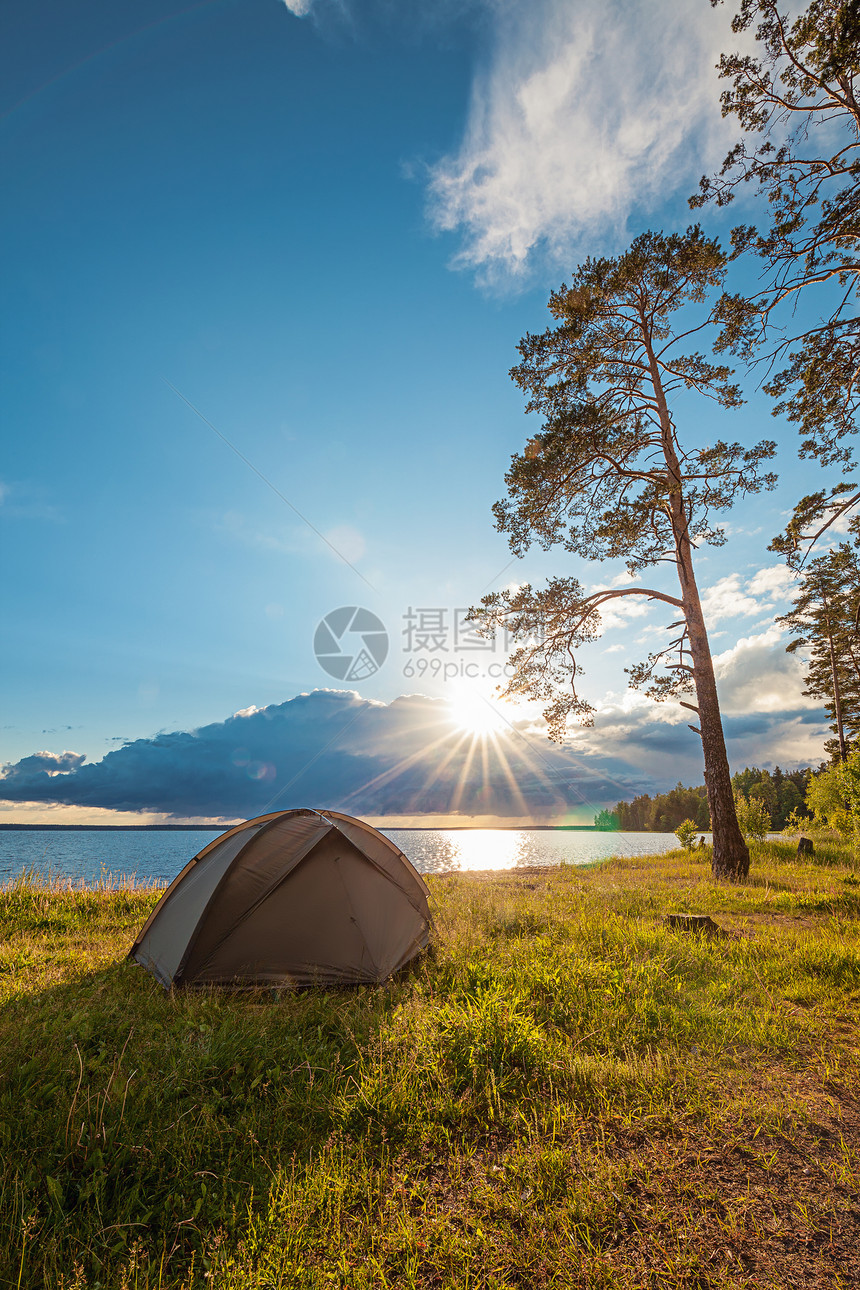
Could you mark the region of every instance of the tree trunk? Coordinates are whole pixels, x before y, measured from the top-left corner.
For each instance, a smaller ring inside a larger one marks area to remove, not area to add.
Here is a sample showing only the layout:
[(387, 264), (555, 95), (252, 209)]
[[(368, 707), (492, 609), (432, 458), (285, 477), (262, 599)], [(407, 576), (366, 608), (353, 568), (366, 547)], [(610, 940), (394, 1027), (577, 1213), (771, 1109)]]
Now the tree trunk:
[[(831, 623), (829, 617), (826, 620), (829, 649), (834, 700), (834, 709), (840, 757), (841, 762), (847, 761), (847, 750), (845, 740), (842, 713), (841, 696), (835, 648)], [(825, 597), (825, 611), (829, 608)]]
[(749, 851), (738, 823), (709, 643), (693, 568), (688, 515), (683, 493), (683, 476), (675, 447), (674, 430), (657, 361), (651, 344), (647, 321), (643, 312), (642, 324), (661, 425), (661, 443), (669, 481), (667, 508), (675, 543), (676, 564), (687, 630), (697, 702), (704, 761), (704, 773), (713, 837), (712, 871), (715, 878), (743, 879), (748, 875), (750, 863)]
[(738, 824), (710, 649), (695, 580), (689, 564), (688, 569), (689, 580), (682, 588), (696, 691), (705, 768), (705, 779), (713, 837), (712, 871), (715, 878), (741, 879), (748, 875), (750, 863), (749, 851)]

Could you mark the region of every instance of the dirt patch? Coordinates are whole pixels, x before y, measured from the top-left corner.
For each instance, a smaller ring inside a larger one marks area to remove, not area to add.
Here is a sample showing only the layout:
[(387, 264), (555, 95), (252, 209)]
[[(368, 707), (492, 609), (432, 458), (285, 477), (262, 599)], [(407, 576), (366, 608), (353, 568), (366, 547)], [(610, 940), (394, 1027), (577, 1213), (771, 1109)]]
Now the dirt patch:
[(697, 1290), (729, 1284), (768, 1287), (822, 1288), (860, 1286), (860, 1199), (857, 1170), (860, 1141), (860, 1103), (849, 1089), (832, 1083), (824, 1086), (808, 1080), (808, 1117), (796, 1117), (779, 1129), (758, 1127), (751, 1121), (727, 1128), (724, 1136), (689, 1129), (662, 1139), (621, 1131), (607, 1147), (609, 1159), (626, 1161), (627, 1169), (616, 1226), (603, 1253), (606, 1263), (641, 1279), (641, 1285), (689, 1285)]

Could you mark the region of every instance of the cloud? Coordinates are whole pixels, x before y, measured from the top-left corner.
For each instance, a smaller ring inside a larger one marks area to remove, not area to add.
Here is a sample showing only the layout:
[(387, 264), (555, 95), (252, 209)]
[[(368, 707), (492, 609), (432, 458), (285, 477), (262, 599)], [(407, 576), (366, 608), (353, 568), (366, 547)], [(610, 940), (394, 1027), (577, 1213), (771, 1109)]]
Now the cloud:
[[(463, 21), (464, 13), (477, 12), (479, 48), (468, 114), (459, 148), (428, 168), (428, 210), (435, 228), (462, 235), (455, 265), (475, 270), (486, 282), (522, 274), (540, 249), (554, 267), (569, 267), (572, 256), (597, 234), (602, 242), (626, 240), (626, 223), (635, 209), (640, 217), (675, 194), (685, 199), (703, 171), (716, 168), (733, 138), (732, 125), (721, 120), (716, 65), (721, 49), (739, 40), (730, 33), (725, 12), (703, 3), (676, 4), (674, 0), (607, 0), (600, 6), (588, 0), (461, 0), (407, 5), (401, 0), (398, 6), (383, 5), (387, 21), (398, 15), (413, 28)], [(381, 6), (378, 0), (284, 0), (290, 13), (303, 18), (335, 9), (343, 20)]]
[(326, 540), (335, 551), (343, 558), (353, 563), (360, 561), (366, 550), (366, 541), (362, 533), (352, 525), (344, 524), (325, 531), (324, 536)]
[[(732, 767), (817, 764), (823, 756), (823, 743), (829, 736), (826, 716), (819, 702), (804, 695), (803, 668), (796, 656), (785, 653), (785, 635), (773, 624), (764, 632), (744, 638), (714, 659), (725, 737)], [(702, 783), (702, 742), (687, 726), (696, 723), (695, 714), (672, 702), (656, 704), (639, 692), (628, 690), (624, 695), (608, 694), (596, 707), (594, 728), (579, 733), (574, 744), (584, 757), (600, 757), (604, 766), (622, 768), (618, 773), (630, 779), (639, 776), (649, 792), (676, 782)]]
[(213, 519), (212, 524), (214, 531), (249, 548), (285, 554), (306, 553), (310, 546), (307, 533), (297, 526), (283, 526), (274, 531), (261, 531), (243, 515), (237, 511), (229, 510)]
[(713, 658), (722, 710), (726, 713), (772, 713), (809, 709), (823, 714), (820, 701), (804, 696), (802, 692), (805, 685), (803, 667), (796, 655), (786, 653), (783, 632), (772, 624), (764, 633), (740, 639), (732, 648)]
[(701, 599), (703, 611), (709, 627), (725, 620), (738, 617), (759, 615), (764, 610), (778, 608), (787, 611), (789, 598), (796, 584), (796, 576), (783, 565), (774, 565), (760, 569), (744, 583), (739, 573), (728, 575), (703, 591)]
[(40, 520), (56, 523), (62, 522), (63, 517), (58, 508), (45, 500), (44, 491), (40, 486), (24, 482), (12, 484), (0, 481), (0, 517), (7, 519), (23, 519)]
[(795, 588), (797, 584), (797, 575), (783, 563), (758, 570), (749, 583), (749, 590), (750, 594), (761, 597), (768, 601), (775, 602), (785, 599)]
[(600, 617), (604, 630), (610, 630), (625, 625), (629, 620), (643, 617), (648, 615), (655, 606), (644, 598), (627, 597), (605, 603), (600, 609)]
[[(597, 807), (647, 791), (660, 791), (680, 780), (693, 784), (702, 782), (702, 742), (687, 728), (695, 716), (674, 703), (656, 704), (640, 693), (609, 694), (597, 706), (594, 728), (575, 730), (564, 747), (549, 743), (539, 721), (514, 715), (513, 726), (497, 739), (479, 740), (459, 727), (456, 706), (445, 699), (406, 694), (387, 704), (368, 700), (351, 691), (320, 690), (262, 708), (252, 706), (195, 731), (165, 733), (124, 743), (92, 764), (80, 752), (38, 752), (0, 770), (0, 799), (13, 803), (61, 804), (81, 808), (155, 813), (175, 819), (235, 819), (285, 807), (312, 805), (373, 817), (476, 816), (539, 821), (592, 813)], [(714, 659), (731, 765), (817, 764), (827, 735), (826, 717), (818, 704), (802, 696), (802, 671), (795, 657), (785, 653), (781, 635), (775, 628), (744, 639)]]
[(596, 759), (585, 765), (572, 749), (551, 745), (542, 734), (529, 733), (530, 722), (484, 743), (458, 728), (456, 708), (445, 700), (403, 695), (389, 704), (371, 702), (352, 692), (321, 690), (261, 709), (252, 707), (195, 731), (163, 733), (127, 743), (91, 764), (80, 753), (39, 753), (2, 769), (0, 799), (163, 813), (174, 818), (205, 817), (224, 819), (254, 815), (269, 809), (309, 804), (373, 816), (451, 814), (547, 819), (618, 797), (618, 768)]
[(11, 781), (29, 781), (31, 776), (43, 774), (48, 777), (75, 771), (86, 761), (85, 755), (67, 751), (59, 754), (43, 751), (28, 756), (13, 765), (4, 768), (3, 779), (4, 785)]
[[(601, 605), (599, 613), (604, 632), (626, 624), (631, 619), (644, 617), (649, 614), (654, 607), (654, 603), (644, 595), (629, 595), (610, 600)], [(641, 581), (638, 575), (632, 577), (625, 573), (616, 576), (608, 583), (594, 584), (588, 588), (590, 594), (604, 591), (624, 588), (637, 581)]]
[(654, 208), (672, 194), (689, 192), (702, 172), (721, 160), (729, 134), (717, 111), (719, 91), (714, 66), (728, 35), (725, 15), (702, 3), (678, 5), (674, 0), (609, 0), (598, 6), (586, 0), (531, 0), (527, 5), (487, 1), (491, 14), (491, 47), (473, 83), (468, 121), (459, 150), (430, 170), (430, 216), (439, 229), (462, 232), (464, 241), (455, 263), (476, 270), (486, 279), (522, 271), (539, 245), (553, 262), (568, 266), (572, 250), (592, 236), (621, 240), (632, 208)]
[(761, 608), (758, 600), (742, 591), (740, 575), (735, 573), (724, 577), (703, 592), (701, 599), (702, 607), (708, 625), (728, 618), (758, 614)]

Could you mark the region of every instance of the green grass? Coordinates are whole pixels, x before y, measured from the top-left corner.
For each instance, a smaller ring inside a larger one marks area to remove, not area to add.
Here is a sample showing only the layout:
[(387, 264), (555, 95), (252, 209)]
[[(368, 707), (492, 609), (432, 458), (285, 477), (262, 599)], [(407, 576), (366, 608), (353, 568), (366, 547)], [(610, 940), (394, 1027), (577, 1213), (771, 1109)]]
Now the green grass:
[[(289, 994), (166, 993), (124, 955), (159, 893), (144, 889), (82, 891), (22, 881), (0, 892), (0, 1286), (101, 1288), (212, 1287), (228, 1290), (330, 1287), (648, 1287), (851, 1286), (860, 1279), (859, 1189), (860, 1087), (856, 1024), (860, 994), (860, 885), (847, 852), (818, 842), (816, 860), (797, 865), (790, 842), (756, 848), (749, 883), (716, 886), (705, 854), (614, 861), (592, 868), (432, 878), (435, 928), (430, 950), (410, 971), (383, 988)], [(709, 939), (666, 930), (662, 915), (679, 911), (708, 912), (727, 934)]]

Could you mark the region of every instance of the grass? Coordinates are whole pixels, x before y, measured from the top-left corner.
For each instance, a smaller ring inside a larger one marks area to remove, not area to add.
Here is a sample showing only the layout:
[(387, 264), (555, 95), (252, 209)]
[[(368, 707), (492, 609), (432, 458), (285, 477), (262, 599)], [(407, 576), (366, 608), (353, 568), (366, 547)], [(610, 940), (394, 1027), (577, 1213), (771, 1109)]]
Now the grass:
[[(291, 994), (166, 993), (124, 954), (159, 893), (145, 888), (79, 890), (24, 879), (0, 892), (0, 1286), (86, 1290), (375, 1288), (632, 1287), (849, 1287), (860, 1282), (860, 1070), (856, 1030), (860, 989), (860, 881), (845, 850), (819, 843), (813, 862), (795, 863), (792, 843), (756, 847), (747, 884), (714, 885), (704, 853), (616, 860), (594, 867), (432, 878), (435, 931), (430, 951), (406, 974), (382, 988)], [(667, 930), (661, 918), (677, 911), (709, 913), (725, 934), (711, 939)]]

